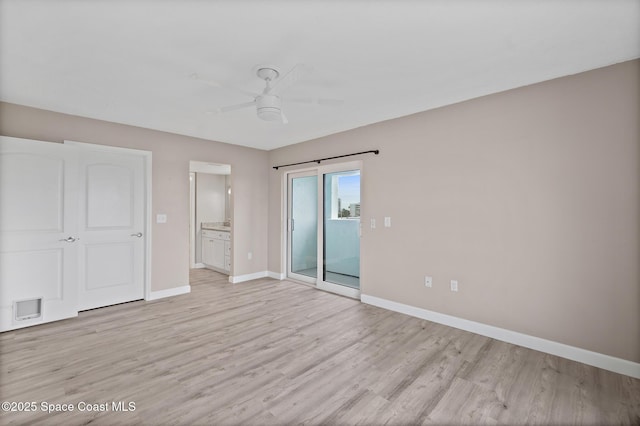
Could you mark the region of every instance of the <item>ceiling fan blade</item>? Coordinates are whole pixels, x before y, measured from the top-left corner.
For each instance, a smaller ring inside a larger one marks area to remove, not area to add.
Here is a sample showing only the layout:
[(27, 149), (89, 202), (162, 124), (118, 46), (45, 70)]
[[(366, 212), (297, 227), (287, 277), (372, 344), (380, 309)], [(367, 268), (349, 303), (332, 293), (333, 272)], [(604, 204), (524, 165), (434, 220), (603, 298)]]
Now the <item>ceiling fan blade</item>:
[(344, 100), (338, 99), (328, 99), (320, 98), (316, 101), (318, 105), (329, 106), (340, 106), (344, 104)]
[(248, 102), (232, 105), (226, 106), (214, 109), (216, 113), (222, 113), (231, 111), (248, 107), (253, 106), (255, 105), (255, 101), (250, 101), (252, 102)]
[(302, 64), (297, 64), (283, 76), (276, 79), (274, 83), (270, 86), (269, 92), (273, 92), (275, 90), (282, 92), (302, 78), (310, 73), (313, 70), (310, 66)]
[(290, 102), (305, 104), (315, 104), (323, 106), (340, 106), (344, 104), (344, 101), (339, 99), (319, 98), (297, 98), (281, 97), (281, 99), (285, 101)]
[(311, 104), (315, 103), (314, 99), (312, 98), (295, 98), (285, 97), (281, 97), (282, 100), (288, 102), (298, 103), (305, 104)]
[(234, 86), (230, 86), (219, 82), (203, 79), (196, 73), (191, 73), (190, 78), (198, 81), (212, 87), (221, 88), (232, 90), (243, 94), (247, 96), (255, 98), (255, 97), (259, 96), (259, 93), (248, 91)]

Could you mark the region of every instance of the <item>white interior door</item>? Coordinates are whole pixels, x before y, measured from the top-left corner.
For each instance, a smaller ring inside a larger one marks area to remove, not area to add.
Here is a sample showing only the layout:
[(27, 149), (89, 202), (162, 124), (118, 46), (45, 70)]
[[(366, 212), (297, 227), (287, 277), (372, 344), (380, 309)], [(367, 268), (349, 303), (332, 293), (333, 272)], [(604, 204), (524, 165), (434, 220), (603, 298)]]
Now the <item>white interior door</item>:
[[(77, 171), (76, 154), (61, 144), (5, 137), (0, 137), (0, 331), (7, 330), (70, 317), (77, 315), (77, 257), (79, 246), (77, 227)], [(16, 321), (14, 302), (30, 300), (42, 297), (40, 316)]]
[(145, 158), (141, 155), (79, 149), (80, 186), (79, 243), (79, 277), (78, 310), (85, 310), (144, 298), (145, 230)]

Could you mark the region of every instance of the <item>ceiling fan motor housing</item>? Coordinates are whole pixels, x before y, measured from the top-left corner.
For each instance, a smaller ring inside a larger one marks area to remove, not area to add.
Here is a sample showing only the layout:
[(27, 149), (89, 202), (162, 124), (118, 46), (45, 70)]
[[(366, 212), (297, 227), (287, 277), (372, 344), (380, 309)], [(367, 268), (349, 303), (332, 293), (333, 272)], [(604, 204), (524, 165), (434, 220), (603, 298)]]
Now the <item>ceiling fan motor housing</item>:
[(280, 99), (277, 95), (267, 94), (263, 94), (256, 99), (257, 110), (257, 114), (260, 119), (267, 121), (281, 121), (281, 103)]

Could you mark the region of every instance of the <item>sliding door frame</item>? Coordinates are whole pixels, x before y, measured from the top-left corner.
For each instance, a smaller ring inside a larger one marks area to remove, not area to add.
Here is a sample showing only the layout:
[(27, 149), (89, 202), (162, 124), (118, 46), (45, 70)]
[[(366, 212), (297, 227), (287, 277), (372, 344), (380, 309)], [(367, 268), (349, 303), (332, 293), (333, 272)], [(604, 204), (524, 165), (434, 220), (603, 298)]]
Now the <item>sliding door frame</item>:
[[(284, 185), (283, 209), (284, 215), (283, 238), (283, 264), (286, 277), (311, 285), (318, 289), (357, 299), (360, 299), (362, 283), (360, 266), (360, 285), (358, 289), (324, 281), (324, 206), (325, 202), (324, 187), (324, 175), (331, 173), (345, 171), (359, 170), (361, 177), (363, 172), (363, 161), (350, 161), (293, 170), (284, 173)], [(317, 217), (317, 278), (315, 279), (297, 274), (291, 272), (291, 230), (291, 178), (317, 175), (318, 190)], [(360, 223), (359, 235), (361, 236), (362, 221)], [(362, 199), (362, 186), (361, 188), (361, 201)]]
[[(361, 281), (358, 289), (330, 282), (324, 280), (325, 272), (325, 260), (324, 256), (325, 252), (324, 226), (325, 220), (325, 196), (324, 192), (325, 186), (325, 175), (330, 173), (359, 170), (362, 175), (362, 161), (352, 161), (322, 166), (318, 166), (318, 192), (319, 196), (318, 209), (318, 276), (316, 287), (321, 290), (327, 291), (351, 298), (360, 299), (361, 289)], [(361, 234), (361, 229), (359, 229), (359, 238)], [(359, 278), (362, 273), (359, 270)], [(360, 238), (357, 243), (361, 244)], [(359, 225), (362, 226), (362, 221)]]
[[(297, 273), (292, 271), (293, 255), (292, 251), (293, 241), (293, 232), (295, 225), (292, 220), (293, 199), (293, 179), (300, 178), (318, 176), (317, 169), (309, 169), (311, 170), (293, 171), (286, 173), (286, 215), (285, 232), (286, 244), (285, 248), (286, 258), (286, 273), (287, 277), (316, 286), (316, 278)], [(319, 271), (316, 271), (316, 276), (318, 275)], [(318, 196), (318, 192), (316, 192), (316, 197)]]

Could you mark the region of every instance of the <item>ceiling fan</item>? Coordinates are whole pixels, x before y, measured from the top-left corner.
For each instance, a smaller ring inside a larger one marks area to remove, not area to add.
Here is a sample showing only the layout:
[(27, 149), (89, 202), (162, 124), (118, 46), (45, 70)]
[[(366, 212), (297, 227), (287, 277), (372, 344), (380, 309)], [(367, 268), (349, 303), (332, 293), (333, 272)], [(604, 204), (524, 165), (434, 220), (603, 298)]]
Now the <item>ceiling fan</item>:
[(216, 82), (204, 80), (200, 79), (197, 74), (192, 74), (192, 77), (212, 86), (228, 88), (242, 93), (247, 96), (253, 97), (252, 101), (221, 107), (215, 110), (216, 113), (223, 113), (239, 109), (251, 107), (255, 107), (258, 118), (267, 121), (279, 121), (284, 124), (289, 123), (282, 109), (282, 100), (305, 104), (334, 105), (341, 105), (343, 101), (334, 99), (294, 98), (287, 98), (280, 95), (285, 89), (289, 87), (300, 79), (302, 75), (307, 73), (311, 70), (302, 64), (298, 64), (288, 71), (284, 76), (280, 77), (280, 72), (272, 66), (258, 66), (256, 70), (256, 75), (261, 79), (265, 81), (265, 87), (261, 93), (250, 92), (236, 87), (229, 86)]

